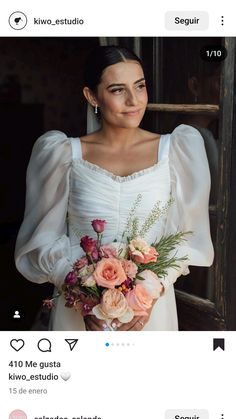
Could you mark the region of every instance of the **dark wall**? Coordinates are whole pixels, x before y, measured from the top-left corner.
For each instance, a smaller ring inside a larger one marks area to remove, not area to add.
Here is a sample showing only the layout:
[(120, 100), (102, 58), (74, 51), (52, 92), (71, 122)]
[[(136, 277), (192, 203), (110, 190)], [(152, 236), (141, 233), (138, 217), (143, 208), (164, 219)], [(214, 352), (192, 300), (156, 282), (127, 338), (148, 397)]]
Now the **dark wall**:
[[(61, 130), (69, 136), (77, 136), (85, 133), (86, 123), (86, 105), (82, 95), (84, 62), (87, 54), (98, 42), (98, 38), (0, 38), (0, 124), (1, 128), (0, 145), (0, 249), (1, 270), (0, 274), (1, 282), (0, 329), (9, 330), (26, 330), (30, 328), (43, 298), (52, 293), (52, 287), (47, 284), (43, 285), (36, 285), (26, 280), (17, 272), (14, 262), (14, 250), (16, 237), (23, 217), (24, 210), (26, 169), (34, 142), (44, 132), (52, 129)], [(13, 320), (15, 310), (20, 310), (21, 319)]]

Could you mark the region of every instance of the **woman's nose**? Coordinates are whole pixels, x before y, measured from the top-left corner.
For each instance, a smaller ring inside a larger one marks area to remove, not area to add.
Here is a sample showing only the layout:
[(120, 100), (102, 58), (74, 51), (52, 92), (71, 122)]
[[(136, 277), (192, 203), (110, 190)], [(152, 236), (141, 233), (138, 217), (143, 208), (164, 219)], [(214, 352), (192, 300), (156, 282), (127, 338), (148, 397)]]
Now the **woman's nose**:
[(137, 98), (135, 92), (131, 91), (129, 91), (127, 96), (126, 103), (129, 105), (133, 105), (133, 106), (137, 104), (138, 100), (137, 102)]

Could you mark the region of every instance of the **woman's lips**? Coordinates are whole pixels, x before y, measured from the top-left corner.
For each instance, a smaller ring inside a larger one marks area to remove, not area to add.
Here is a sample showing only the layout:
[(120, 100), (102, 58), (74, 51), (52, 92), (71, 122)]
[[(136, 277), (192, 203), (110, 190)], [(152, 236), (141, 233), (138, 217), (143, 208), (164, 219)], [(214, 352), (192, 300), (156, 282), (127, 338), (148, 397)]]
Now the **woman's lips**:
[(137, 111), (131, 111), (123, 112), (124, 115), (131, 116), (135, 116), (139, 114), (140, 112), (140, 110), (135, 110)]

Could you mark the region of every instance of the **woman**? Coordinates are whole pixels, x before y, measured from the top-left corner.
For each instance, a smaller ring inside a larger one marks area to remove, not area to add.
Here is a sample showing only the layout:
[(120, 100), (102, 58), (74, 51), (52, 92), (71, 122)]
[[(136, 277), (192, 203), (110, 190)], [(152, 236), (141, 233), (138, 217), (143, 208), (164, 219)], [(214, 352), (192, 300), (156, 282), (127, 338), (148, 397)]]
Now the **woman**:
[[(39, 138), (34, 146), (27, 174), (27, 192), (25, 217), (18, 236), (16, 247), (16, 267), (28, 280), (40, 283), (48, 281), (60, 288), (66, 275), (71, 269), (73, 262), (83, 254), (77, 231), (82, 235), (92, 235), (91, 220), (104, 218), (107, 222), (103, 237), (103, 243), (110, 243), (115, 240), (122, 241), (122, 236), (129, 212), (138, 194), (142, 195), (142, 203), (137, 209), (137, 215), (140, 221), (145, 220), (153, 206), (159, 199), (164, 206), (172, 195), (174, 202), (165, 214), (150, 231), (146, 238), (150, 244), (164, 234), (178, 231), (194, 231), (186, 243), (178, 248), (178, 256), (188, 255), (188, 262), (182, 261), (178, 269), (169, 268), (168, 274), (162, 281), (163, 288), (160, 298), (154, 303), (147, 316), (135, 316), (131, 322), (121, 325), (117, 323), (117, 330), (178, 330), (178, 325), (173, 284), (180, 275), (189, 273), (187, 265), (210, 266), (213, 259), (213, 250), (209, 231), (208, 204), (210, 185), (209, 169), (202, 138), (197, 130), (185, 125), (178, 126), (171, 135), (161, 135), (141, 129), (139, 126), (145, 112), (148, 100), (144, 74), (141, 62), (137, 56), (122, 47), (99, 47), (92, 52), (87, 62), (84, 94), (90, 106), (94, 107), (95, 117), (99, 116), (101, 126), (98, 130), (80, 138), (68, 138), (64, 133), (57, 131), (50, 131)], [(83, 318), (79, 312), (65, 307), (65, 300), (60, 296), (51, 316), (51, 329), (56, 330), (103, 330), (105, 323), (91, 314)]]

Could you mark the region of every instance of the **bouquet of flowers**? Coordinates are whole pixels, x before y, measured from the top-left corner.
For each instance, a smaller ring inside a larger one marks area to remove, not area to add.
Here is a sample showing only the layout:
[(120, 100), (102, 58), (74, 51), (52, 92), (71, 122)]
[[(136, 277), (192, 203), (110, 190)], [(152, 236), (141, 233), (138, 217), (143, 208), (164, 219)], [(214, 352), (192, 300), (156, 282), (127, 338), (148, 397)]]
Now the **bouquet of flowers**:
[[(171, 198), (162, 209), (158, 200), (140, 230), (139, 227), (139, 220), (134, 216), (135, 210), (141, 199), (140, 193), (130, 212), (122, 239), (126, 236), (126, 241), (119, 242), (115, 241), (109, 244), (102, 244), (103, 234), (107, 221), (96, 219), (91, 222), (96, 238), (85, 236), (81, 238), (80, 245), (84, 252), (83, 256), (74, 262), (72, 271), (67, 274), (61, 292), (64, 296), (66, 307), (81, 311), (83, 316), (94, 314), (99, 319), (104, 320), (108, 330), (113, 330), (112, 323), (115, 318), (121, 323), (128, 323), (136, 316), (148, 316), (147, 310), (151, 308), (154, 300), (160, 297), (163, 287), (161, 280), (166, 274), (169, 267), (179, 268), (178, 261), (187, 260), (187, 256), (182, 257), (170, 256), (176, 248), (189, 232), (179, 232), (163, 237), (156, 243), (150, 245), (144, 240), (144, 236), (159, 217), (165, 212), (173, 202)], [(52, 307), (54, 299), (44, 301), (45, 305)]]

